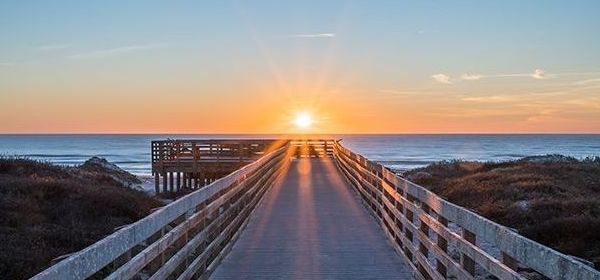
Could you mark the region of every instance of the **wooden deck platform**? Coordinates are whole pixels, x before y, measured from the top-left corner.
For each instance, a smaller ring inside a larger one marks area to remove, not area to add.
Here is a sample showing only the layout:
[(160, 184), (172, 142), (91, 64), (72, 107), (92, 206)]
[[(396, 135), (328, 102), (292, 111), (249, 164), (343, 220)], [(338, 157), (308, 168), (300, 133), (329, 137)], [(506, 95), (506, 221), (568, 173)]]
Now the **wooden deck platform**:
[(293, 161), (288, 172), (284, 176), (265, 196), (262, 202), (251, 216), (247, 226), (229, 253), (211, 276), (211, 279), (412, 279), (410, 271), (385, 238), (384, 233), (360, 202), (335, 165), (332, 158), (301, 158)]

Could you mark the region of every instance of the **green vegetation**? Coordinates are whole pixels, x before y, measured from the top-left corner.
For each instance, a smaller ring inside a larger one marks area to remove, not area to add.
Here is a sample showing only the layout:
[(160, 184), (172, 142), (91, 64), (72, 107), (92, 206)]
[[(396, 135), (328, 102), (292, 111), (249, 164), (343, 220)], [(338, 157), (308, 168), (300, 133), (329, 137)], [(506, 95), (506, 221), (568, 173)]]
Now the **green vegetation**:
[(499, 223), (518, 230), (523, 235), (565, 253), (580, 257), (594, 262), (597, 269), (600, 261), (600, 158), (590, 158), (583, 160), (556, 155), (551, 156), (529, 157), (514, 161), (497, 163), (493, 162), (488, 163), (457, 161), (436, 163), (421, 169), (409, 171), (406, 175), (408, 179), (426, 187), (443, 197), (454, 203), (471, 209), (478, 213)]
[(113, 232), (117, 227), (134, 222), (149, 213), (151, 209), (161, 206), (160, 202), (142, 192), (126, 187), (130, 183), (135, 183), (136, 177), (121, 170), (106, 165), (101, 161), (89, 161), (80, 167), (63, 167), (25, 159), (0, 158), (0, 279), (22, 279), (30, 277), (47, 267), (57, 257), (78, 251)]

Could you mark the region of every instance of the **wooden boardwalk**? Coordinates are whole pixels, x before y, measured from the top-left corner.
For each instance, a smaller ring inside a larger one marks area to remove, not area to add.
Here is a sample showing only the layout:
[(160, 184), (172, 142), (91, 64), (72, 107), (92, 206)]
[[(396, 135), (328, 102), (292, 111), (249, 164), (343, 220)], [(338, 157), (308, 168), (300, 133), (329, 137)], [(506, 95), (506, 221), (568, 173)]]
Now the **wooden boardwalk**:
[(412, 279), (410, 269), (406, 267), (386, 239), (381, 229), (360, 202), (340, 173), (331, 158), (314, 159), (304, 158), (292, 162), (288, 171), (280, 182), (275, 184), (252, 215), (248, 224), (229, 253), (211, 276), (211, 279)]
[[(526, 280), (519, 272), (523, 267), (553, 280), (600, 279), (600, 272), (574, 258), (530, 240), (507, 228), (443, 199), (425, 188), (413, 183), (331, 139), (304, 139), (300, 140), (284, 140), (261, 150), (254, 141), (209, 140), (175, 140), (153, 142), (153, 173), (163, 179), (163, 192), (183, 188), (195, 190), (132, 224), (124, 226), (105, 238), (78, 252), (68, 256), (31, 279), (37, 280), (122, 279), (224, 279), (410, 279), (427, 280), (461, 279), (468, 280), (481, 279)], [(260, 157), (219, 180), (210, 175), (214, 168), (221, 168), (222, 158), (234, 167), (244, 163), (248, 154)], [(215, 156), (218, 165), (212, 166)]]

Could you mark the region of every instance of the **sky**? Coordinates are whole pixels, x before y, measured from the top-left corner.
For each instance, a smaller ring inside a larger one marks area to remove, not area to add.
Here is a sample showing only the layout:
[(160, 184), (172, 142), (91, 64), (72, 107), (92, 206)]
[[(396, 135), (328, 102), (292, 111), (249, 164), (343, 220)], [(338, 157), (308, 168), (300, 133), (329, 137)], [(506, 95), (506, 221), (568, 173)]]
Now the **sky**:
[[(0, 133), (600, 133), (600, 1), (590, 1), (291, 1), (0, 1)], [(298, 126), (293, 122), (298, 115), (311, 117), (310, 125)]]

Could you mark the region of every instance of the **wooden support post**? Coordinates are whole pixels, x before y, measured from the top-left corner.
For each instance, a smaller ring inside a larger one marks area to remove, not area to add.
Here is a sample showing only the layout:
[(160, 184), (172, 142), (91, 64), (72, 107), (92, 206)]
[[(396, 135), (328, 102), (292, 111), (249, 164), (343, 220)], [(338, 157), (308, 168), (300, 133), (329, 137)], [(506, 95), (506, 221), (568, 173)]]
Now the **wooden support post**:
[(154, 172), (154, 176), (155, 190), (156, 195), (158, 195), (160, 193), (160, 189), (159, 174), (158, 172)]
[(181, 188), (181, 172), (177, 172), (176, 175), (177, 190), (178, 192)]
[[(475, 275), (475, 264), (474, 260), (465, 254), (464, 253), (460, 255), (462, 256), (461, 257), (463, 269), (472, 275)], [(473, 233), (463, 228), (462, 231), (462, 237), (468, 242), (474, 245), (476, 245), (476, 235)]]
[(169, 178), (169, 188), (171, 192), (174, 192), (174, 179), (173, 172), (169, 172), (168, 174)]
[(187, 182), (187, 173), (185, 172), (183, 172), (183, 179), (182, 177), (183, 183), (183, 188), (187, 188), (188, 187)]
[(163, 190), (164, 193), (167, 193), (168, 189), (167, 188), (167, 176), (166, 174), (168, 173), (162, 173), (161, 176), (162, 176)]

